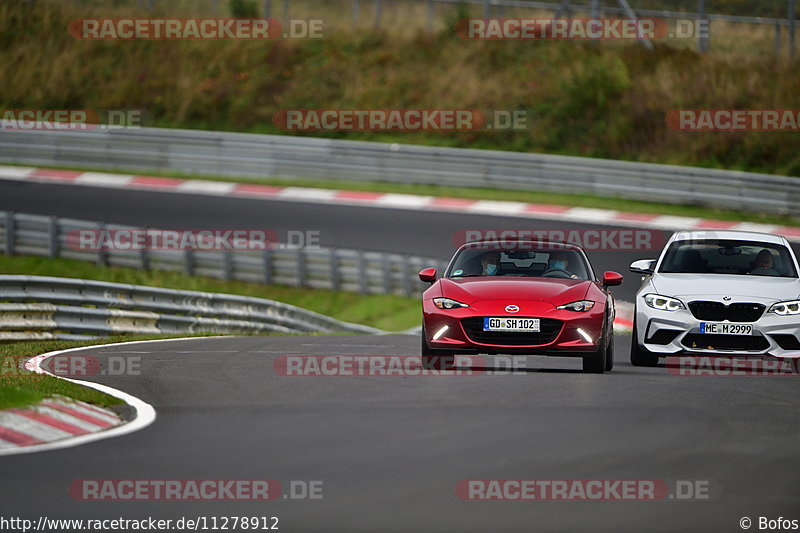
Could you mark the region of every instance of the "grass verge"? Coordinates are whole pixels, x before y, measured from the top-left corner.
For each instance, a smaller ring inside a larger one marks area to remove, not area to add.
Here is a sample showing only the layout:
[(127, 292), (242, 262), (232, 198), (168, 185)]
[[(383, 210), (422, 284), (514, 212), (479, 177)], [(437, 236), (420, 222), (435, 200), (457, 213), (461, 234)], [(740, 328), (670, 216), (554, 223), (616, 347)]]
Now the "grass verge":
[(87, 341), (70, 341), (48, 340), (0, 344), (0, 409), (21, 408), (37, 403), (45, 398), (57, 395), (65, 396), (103, 407), (109, 407), (123, 403), (120, 399), (114, 397), (93, 389), (50, 376), (30, 372), (20, 367), (28, 358), (53, 351), (92, 345), (176, 337), (171, 335), (151, 336), (131, 336), (119, 336)]
[[(800, 170), (796, 131), (683, 131), (665, 123), (667, 114), (680, 109), (800, 109), (800, 93), (797, 89), (798, 58), (773, 57), (774, 27), (712, 22), (710, 53), (697, 54), (694, 39), (657, 40), (651, 50), (629, 40), (589, 42), (562, 40), (464, 40), (453, 29), (461, 18), (480, 17), (485, 6), (460, 3), (436, 7), (435, 27), (428, 29), (425, 2), (383, 2), (383, 28), (371, 28), (374, 15), (365, 1), (360, 24), (353, 26), (349, 10), (336, 3), (313, 0), (291, 3), (291, 19), (324, 19), (324, 38), (260, 40), (78, 40), (67, 30), (74, 19), (142, 17), (142, 5), (136, 0), (39, 0), (0, 2), (0, 78), (14, 82), (0, 84), (0, 106), (6, 109), (143, 109), (152, 126), (269, 133), (296, 133), (279, 120), (283, 110), (472, 109), (526, 112), (527, 128), (517, 130), (483, 129), (424, 131), (304, 131), (302, 135), (573, 155), (745, 170), (797, 176)], [(173, 0), (156, 2), (147, 17), (195, 17), (211, 7), (210, 1)], [(734, 12), (776, 12), (753, 5), (782, 3), (730, 0), (710, 10), (738, 7)], [(537, 18), (533, 11), (507, 8), (502, 17)], [(696, 10), (696, 1), (686, 0), (684, 8)]]

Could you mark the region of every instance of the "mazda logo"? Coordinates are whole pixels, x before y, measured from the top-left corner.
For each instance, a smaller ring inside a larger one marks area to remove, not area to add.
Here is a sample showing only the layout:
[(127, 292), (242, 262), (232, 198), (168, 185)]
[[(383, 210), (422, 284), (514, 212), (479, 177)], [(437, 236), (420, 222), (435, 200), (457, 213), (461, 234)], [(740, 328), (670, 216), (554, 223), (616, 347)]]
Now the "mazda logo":
[(519, 312), (520, 309), (519, 306), (515, 305), (509, 305), (505, 307), (505, 311), (509, 313), (515, 313)]

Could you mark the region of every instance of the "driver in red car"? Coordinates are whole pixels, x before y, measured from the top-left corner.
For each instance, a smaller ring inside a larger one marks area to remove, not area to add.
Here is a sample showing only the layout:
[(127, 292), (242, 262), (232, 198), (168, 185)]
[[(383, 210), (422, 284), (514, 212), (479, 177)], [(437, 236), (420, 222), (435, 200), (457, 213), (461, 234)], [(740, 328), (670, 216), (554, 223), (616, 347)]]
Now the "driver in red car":
[(553, 252), (549, 254), (547, 270), (543, 274), (555, 271), (560, 271), (569, 274), (571, 279), (578, 279), (578, 276), (570, 271), (569, 268), (570, 255), (568, 253), (560, 252)]

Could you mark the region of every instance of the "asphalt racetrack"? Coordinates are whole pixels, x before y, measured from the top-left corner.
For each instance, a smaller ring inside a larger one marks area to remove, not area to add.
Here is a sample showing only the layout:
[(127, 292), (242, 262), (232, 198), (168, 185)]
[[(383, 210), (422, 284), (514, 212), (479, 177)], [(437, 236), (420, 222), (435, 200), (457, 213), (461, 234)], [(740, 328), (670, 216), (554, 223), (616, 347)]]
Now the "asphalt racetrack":
[[(484, 358), (492, 375), (477, 369), (472, 376), (382, 377), (286, 377), (274, 371), (274, 359), (289, 355), (418, 355), (418, 335), (214, 338), (89, 349), (100, 361), (112, 357), (140, 357), (141, 375), (94, 378), (153, 404), (159, 416), (153, 425), (130, 435), (63, 450), (2, 458), (0, 484), (4, 513), (30, 518), (102, 518), (278, 516), (280, 531), (403, 531), (740, 531), (740, 518), (749, 517), (757, 530), (759, 518), (797, 517), (800, 470), (800, 418), (796, 377), (680, 377), (666, 368), (635, 368), (628, 363), (630, 335), (616, 335), (616, 368), (608, 375), (581, 374), (578, 359), (527, 357), (520, 372), (510, 373), (502, 359)], [(172, 194), (0, 181), (0, 209), (163, 228), (259, 228), (321, 231), (321, 245), (391, 251), (446, 259), (453, 253), (453, 234), (464, 229), (587, 229), (589, 225), (501, 217)], [(69, 495), (70, 484), (81, 479), (276, 479), (286, 488), (293, 481), (322, 482), (322, 498), (263, 502), (81, 502)], [(657, 480), (675, 488), (678, 482), (706, 488), (708, 497), (651, 501), (464, 501), (454, 490), (460, 481), (479, 479), (592, 480)], [(626, 269), (634, 259), (656, 257), (657, 251), (589, 251), (596, 271), (615, 270), (626, 275), (626, 283), (613, 291), (618, 299), (632, 301), (639, 280)]]
[[(330, 205), (278, 200), (249, 199), (90, 187), (0, 180), (0, 210), (4, 210), (167, 229), (268, 229), (283, 235), (287, 230), (319, 232), (321, 246), (396, 252), (445, 260), (451, 257), (456, 248), (453, 239), (463, 238), (464, 230), (549, 230), (626, 229), (630, 228), (496, 216), (355, 206)], [(653, 250), (626, 249), (586, 251), (597, 274), (611, 269), (626, 275), (628, 281), (614, 290), (615, 297), (625, 301), (633, 301), (639, 280), (628, 271), (628, 266), (635, 260), (657, 257), (670, 232), (652, 230)]]
[[(134, 434), (65, 450), (3, 458), (0, 485), (4, 509), (24, 518), (124, 518), (239, 515), (278, 516), (280, 531), (738, 531), (741, 517), (791, 517), (797, 510), (797, 487), (800, 482), (800, 425), (795, 378), (679, 377), (664, 368), (633, 368), (626, 359), (630, 336), (617, 336), (617, 364), (612, 374), (582, 374), (578, 359), (529, 357), (523, 371), (512, 373), (489, 357), (484, 362), (497, 373), (466, 376), (384, 377), (287, 377), (274, 372), (273, 361), (280, 356), (324, 354), (403, 355), (418, 353), (419, 337), (408, 335), (385, 336), (306, 336), (196, 339), (93, 349), (88, 352), (102, 360), (111, 357), (141, 357), (141, 375), (99, 379), (153, 404), (159, 415), (154, 424)], [(322, 499), (261, 502), (79, 502), (68, 494), (69, 485), (78, 479), (261, 479), (322, 481)], [(464, 501), (455, 495), (456, 483), (472, 479), (585, 479), (698, 481), (708, 489), (708, 499), (685, 501)]]

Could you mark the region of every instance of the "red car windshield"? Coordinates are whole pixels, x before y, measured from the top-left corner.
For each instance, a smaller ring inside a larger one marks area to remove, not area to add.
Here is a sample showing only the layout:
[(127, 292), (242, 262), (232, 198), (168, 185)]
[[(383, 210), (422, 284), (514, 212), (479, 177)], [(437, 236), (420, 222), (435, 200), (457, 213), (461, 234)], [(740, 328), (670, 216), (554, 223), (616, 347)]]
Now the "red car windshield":
[(582, 254), (572, 249), (511, 250), (463, 249), (456, 257), (445, 277), (457, 278), (462, 277), (491, 277), (495, 276), (516, 277), (533, 277), (587, 280), (592, 279), (590, 271)]

